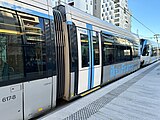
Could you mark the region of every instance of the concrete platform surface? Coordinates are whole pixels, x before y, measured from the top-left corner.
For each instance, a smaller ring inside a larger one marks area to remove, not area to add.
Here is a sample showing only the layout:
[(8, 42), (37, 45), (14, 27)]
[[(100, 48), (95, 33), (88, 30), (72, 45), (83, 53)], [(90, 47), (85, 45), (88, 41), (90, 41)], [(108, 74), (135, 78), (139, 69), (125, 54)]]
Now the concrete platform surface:
[(86, 96), (72, 102), (69, 105), (62, 108), (58, 110), (56, 110), (38, 119), (41, 120), (87, 120), (85, 119), (92, 120), (160, 120), (160, 63), (159, 61), (155, 63), (154, 63), (131, 74), (94, 92)]

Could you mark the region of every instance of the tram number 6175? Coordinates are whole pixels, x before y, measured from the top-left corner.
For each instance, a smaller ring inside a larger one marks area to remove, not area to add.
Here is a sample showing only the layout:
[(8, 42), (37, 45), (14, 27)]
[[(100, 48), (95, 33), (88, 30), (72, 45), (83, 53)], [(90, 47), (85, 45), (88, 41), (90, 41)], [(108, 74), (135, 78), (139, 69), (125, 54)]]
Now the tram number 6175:
[(16, 95), (12, 95), (12, 96), (3, 97), (2, 100), (2, 102), (5, 102), (16, 99)]

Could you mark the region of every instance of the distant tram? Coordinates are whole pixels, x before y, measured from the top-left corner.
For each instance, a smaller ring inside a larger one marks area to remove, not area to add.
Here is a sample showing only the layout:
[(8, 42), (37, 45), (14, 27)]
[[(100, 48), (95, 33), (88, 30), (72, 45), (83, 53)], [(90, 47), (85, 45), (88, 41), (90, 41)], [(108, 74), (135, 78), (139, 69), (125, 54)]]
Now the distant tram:
[(140, 39), (134, 34), (94, 17), (86, 13), (67, 5), (60, 5), (52, 9), (52, 4), (50, 0), (17, 0), (19, 1), (11, 0), (0, 0), (0, 77), (0, 115), (2, 120), (25, 120), (33, 118), (55, 107), (58, 100), (63, 98), (68, 101), (76, 97), (85, 95), (96, 90), (112, 81), (113, 81), (140, 68), (141, 61), (140, 60)]
[(159, 58), (159, 48), (158, 43), (150, 40), (144, 39), (140, 39), (141, 49), (141, 66), (144, 66), (152, 63), (158, 60)]

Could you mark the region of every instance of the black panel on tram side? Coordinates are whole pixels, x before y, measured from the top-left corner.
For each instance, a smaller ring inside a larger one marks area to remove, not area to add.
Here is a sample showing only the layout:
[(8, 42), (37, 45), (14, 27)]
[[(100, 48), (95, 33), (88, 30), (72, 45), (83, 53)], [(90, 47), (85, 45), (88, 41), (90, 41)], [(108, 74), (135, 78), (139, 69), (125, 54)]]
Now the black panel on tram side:
[(74, 95), (77, 95), (78, 93), (78, 49), (77, 32), (76, 27), (74, 23), (71, 24), (73, 25), (68, 25), (68, 34), (69, 40), (68, 38), (69, 42), (69, 48), (70, 54), (69, 52), (70, 58), (70, 73), (73, 72), (75, 73), (74, 84), (75, 82), (74, 87)]
[[(55, 62), (55, 47), (54, 34), (51, 34), (51, 29), (50, 25), (51, 23), (49, 19), (46, 19), (31, 15), (25, 14), (20, 14), (16, 13), (16, 11), (0, 8), (0, 18), (4, 18), (0, 20), (1, 25), (0, 29), (4, 30), (4, 31), (0, 33), (0, 86), (3, 86), (28, 81), (44, 78), (49, 77), (55, 75), (56, 71)], [(25, 16), (25, 19), (21, 19), (24, 18)], [(52, 25), (53, 27), (53, 22)]]
[(103, 50), (103, 43), (104, 45), (103, 40), (102, 32), (100, 32), (101, 42), (101, 55), (102, 53), (101, 57), (102, 55), (101, 61), (102, 65), (101, 70), (101, 84), (100, 85), (104, 84), (103, 83), (103, 53), (104, 55)]
[(61, 5), (54, 7), (53, 9), (57, 10), (61, 13), (63, 22), (67, 21), (66, 20), (66, 15), (65, 6)]
[(64, 95), (65, 78), (65, 67), (64, 63), (65, 65), (64, 50), (64, 36), (63, 29), (62, 25), (63, 19), (60, 12), (56, 10), (53, 10), (54, 20), (55, 37), (56, 49), (56, 58), (57, 74), (57, 99), (61, 99)]

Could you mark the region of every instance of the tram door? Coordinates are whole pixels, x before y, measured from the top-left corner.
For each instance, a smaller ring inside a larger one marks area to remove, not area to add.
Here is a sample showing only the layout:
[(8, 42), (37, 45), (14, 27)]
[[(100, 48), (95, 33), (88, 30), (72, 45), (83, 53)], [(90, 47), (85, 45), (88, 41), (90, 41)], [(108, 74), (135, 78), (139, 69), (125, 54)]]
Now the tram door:
[(100, 56), (99, 33), (94, 31), (80, 28), (77, 28), (78, 44), (79, 63), (79, 68), (78, 85), (78, 94), (82, 93), (91, 89), (99, 85), (100, 85), (101, 79), (101, 73)]

